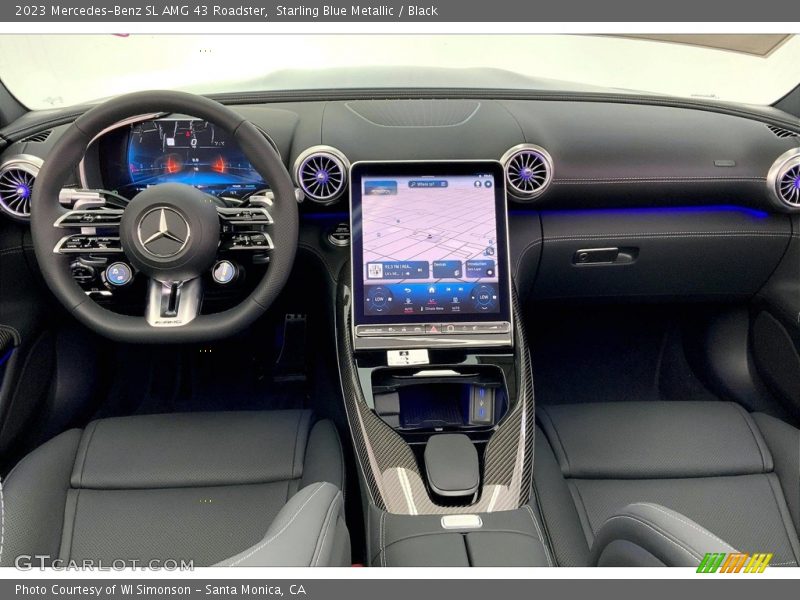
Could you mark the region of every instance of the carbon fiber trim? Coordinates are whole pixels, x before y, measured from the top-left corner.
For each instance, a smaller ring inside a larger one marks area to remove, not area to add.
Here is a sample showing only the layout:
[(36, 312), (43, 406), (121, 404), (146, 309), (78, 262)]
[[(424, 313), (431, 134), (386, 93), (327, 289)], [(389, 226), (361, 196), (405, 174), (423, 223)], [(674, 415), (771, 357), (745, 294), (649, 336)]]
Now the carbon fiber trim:
[[(487, 444), (484, 455), (484, 477), (479, 499), (474, 505), (457, 507), (436, 505), (428, 494), (414, 454), (402, 437), (379, 418), (367, 405), (360, 385), (356, 366), (353, 360), (353, 348), (351, 336), (351, 293), (345, 268), (337, 294), (336, 320), (339, 371), (346, 411), (360, 470), (365, 481), (370, 500), (375, 506), (390, 513), (407, 515), (488, 512), (517, 509), (528, 502), (531, 487), (534, 432), (534, 400), (530, 360), (521, 318), (514, 319), (517, 337), (515, 381), (508, 387), (517, 391), (516, 396), (510, 391), (512, 402), (510, 409)], [(519, 309), (515, 290), (512, 290), (512, 309), (518, 318)]]

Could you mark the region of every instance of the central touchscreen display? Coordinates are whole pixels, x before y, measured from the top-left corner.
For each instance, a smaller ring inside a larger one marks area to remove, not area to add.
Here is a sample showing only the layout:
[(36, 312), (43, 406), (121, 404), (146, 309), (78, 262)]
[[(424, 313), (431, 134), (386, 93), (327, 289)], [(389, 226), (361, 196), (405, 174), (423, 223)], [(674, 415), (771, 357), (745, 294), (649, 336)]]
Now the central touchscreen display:
[(495, 210), (494, 177), (487, 172), (470, 175), (444, 176), (407, 176), (391, 178), (367, 177), (362, 178), (362, 215), (364, 315), (421, 315), (441, 317), (453, 314), (499, 312), (497, 250), (498, 239)]
[[(430, 324), (427, 329), (413, 328), (414, 333), (470, 333), (463, 323), (474, 323), (473, 332), (481, 332), (480, 323), (509, 321), (509, 290), (504, 182), (500, 164), (488, 161), (471, 163), (360, 163), (353, 166), (353, 251), (356, 324)], [(388, 333), (408, 333), (408, 328), (387, 328)]]

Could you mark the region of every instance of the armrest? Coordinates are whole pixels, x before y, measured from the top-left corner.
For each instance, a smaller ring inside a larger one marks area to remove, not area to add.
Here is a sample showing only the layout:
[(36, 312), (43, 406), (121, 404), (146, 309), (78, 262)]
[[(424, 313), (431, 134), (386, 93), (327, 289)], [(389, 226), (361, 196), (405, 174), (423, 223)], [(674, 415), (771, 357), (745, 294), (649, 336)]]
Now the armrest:
[(280, 511), (261, 541), (233, 557), (214, 566), (350, 566), (350, 548), (349, 535), (345, 524), (343, 498), (341, 491), (334, 485), (322, 482), (310, 485), (297, 492)]
[(736, 551), (733, 547), (685, 516), (662, 506), (648, 503), (635, 503), (627, 506), (617, 514), (609, 518), (598, 530), (592, 549), (592, 564), (599, 566), (698, 566), (706, 553), (717, 552), (731, 553)]

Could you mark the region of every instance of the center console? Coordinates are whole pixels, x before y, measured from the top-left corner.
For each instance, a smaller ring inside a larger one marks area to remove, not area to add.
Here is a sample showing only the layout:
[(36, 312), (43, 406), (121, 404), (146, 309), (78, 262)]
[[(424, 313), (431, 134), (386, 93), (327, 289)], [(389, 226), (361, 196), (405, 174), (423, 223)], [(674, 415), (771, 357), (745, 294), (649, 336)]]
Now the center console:
[(509, 269), (506, 197), (502, 165), (495, 161), (361, 162), (351, 168), (351, 268), (341, 276), (337, 296), (338, 359), (347, 415), (355, 447), (366, 509), (370, 562), (383, 565), (449, 564), (441, 551), (449, 546), (453, 560), (482, 563), (503, 555), (498, 547), (534, 546), (541, 550), (524, 554), (546, 565), (547, 553), (536, 513), (528, 503), (531, 489), (534, 405), (529, 356)]

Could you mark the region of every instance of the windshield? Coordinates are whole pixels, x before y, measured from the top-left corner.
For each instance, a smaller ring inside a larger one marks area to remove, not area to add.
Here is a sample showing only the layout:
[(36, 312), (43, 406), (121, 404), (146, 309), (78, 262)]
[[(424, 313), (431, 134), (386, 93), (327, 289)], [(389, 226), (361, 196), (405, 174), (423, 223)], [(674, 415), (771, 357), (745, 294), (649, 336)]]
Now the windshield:
[(79, 35), (0, 35), (0, 80), (30, 110), (74, 105), (142, 89), (172, 89), (206, 93), (275, 90), (367, 88), (387, 87), (556, 89), (570, 91), (604, 88), (770, 105), (800, 83), (800, 37), (777, 35), (701, 35), (663, 36), (658, 40), (629, 37), (566, 35)]

